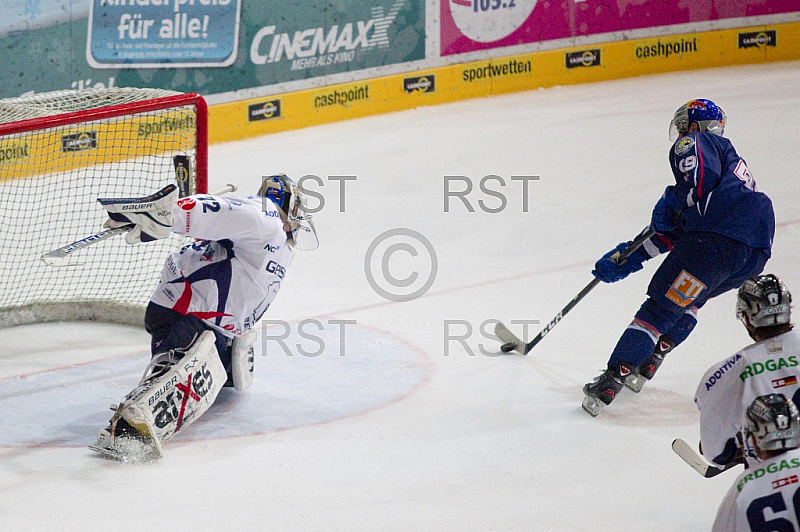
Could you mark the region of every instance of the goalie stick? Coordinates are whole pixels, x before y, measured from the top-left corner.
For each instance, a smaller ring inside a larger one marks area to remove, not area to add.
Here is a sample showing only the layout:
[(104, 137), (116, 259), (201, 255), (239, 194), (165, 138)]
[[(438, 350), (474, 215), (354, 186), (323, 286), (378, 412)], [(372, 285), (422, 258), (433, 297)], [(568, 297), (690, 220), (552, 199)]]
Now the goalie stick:
[(672, 441), (672, 449), (679, 457), (695, 470), (706, 478), (711, 478), (730, 469), (739, 463), (735, 462), (723, 469), (708, 463), (695, 452), (687, 442), (679, 438)]
[[(109, 229), (93, 234), (71, 243), (41, 255), (41, 260), (47, 265), (56, 267), (71, 266), (76, 266), (81, 265), (78, 263), (70, 263), (70, 259), (73, 253), (84, 248), (98, 243), (112, 237), (129, 232), (133, 229), (133, 225)], [(236, 184), (228, 184), (223, 190), (210, 194), (213, 195), (223, 195), (237, 190)]]
[[(596, 285), (600, 283), (600, 279), (594, 278), (591, 282), (582, 289), (544, 328), (534, 339), (526, 344), (510, 331), (502, 322), (498, 322), (495, 328), (495, 334), (503, 343), (500, 350), (504, 353), (508, 353), (515, 350), (521, 354), (526, 355), (560, 322), (562, 318), (584, 298)], [(616, 258), (618, 263), (622, 262), (656, 233), (652, 228), (648, 228), (644, 233), (630, 243), (629, 247)]]

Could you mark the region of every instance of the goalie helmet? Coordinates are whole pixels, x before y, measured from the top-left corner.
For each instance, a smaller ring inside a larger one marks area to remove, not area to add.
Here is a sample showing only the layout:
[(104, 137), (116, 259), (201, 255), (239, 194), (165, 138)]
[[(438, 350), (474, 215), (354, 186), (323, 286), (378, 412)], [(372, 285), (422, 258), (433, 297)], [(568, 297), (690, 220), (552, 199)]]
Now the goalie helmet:
[(788, 399), (782, 394), (769, 394), (756, 398), (746, 411), (744, 433), (747, 443), (754, 446), (761, 451), (779, 451), (800, 448), (800, 414), (794, 402)]
[(751, 278), (745, 281), (738, 291), (736, 315), (749, 331), (760, 328), (790, 323), (792, 298), (790, 292), (779, 278), (771, 273)]
[(675, 141), (682, 134), (688, 132), (691, 123), (697, 123), (700, 131), (722, 136), (726, 122), (726, 115), (723, 109), (710, 100), (704, 99), (697, 99), (686, 103), (677, 109), (670, 124), (670, 140)]
[(317, 248), (319, 244), (311, 215), (307, 211), (306, 201), (302, 189), (295, 184), (292, 179), (284, 174), (264, 177), (258, 192), (259, 196), (272, 201), (281, 213), (282, 217), (292, 229), (287, 233), (289, 243), (292, 247), (303, 250), (312, 250)]

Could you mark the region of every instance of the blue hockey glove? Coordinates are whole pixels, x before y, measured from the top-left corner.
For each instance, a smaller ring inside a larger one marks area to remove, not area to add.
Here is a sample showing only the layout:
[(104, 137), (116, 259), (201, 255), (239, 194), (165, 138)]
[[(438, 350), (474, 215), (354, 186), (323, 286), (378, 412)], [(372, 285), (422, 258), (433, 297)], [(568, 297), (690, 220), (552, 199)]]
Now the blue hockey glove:
[(663, 194), (654, 207), (651, 220), (651, 226), (657, 233), (662, 234), (675, 230), (679, 226), (682, 212), (682, 206), (674, 191), (674, 186), (668, 186)]
[(606, 283), (612, 283), (623, 279), (632, 273), (643, 269), (643, 262), (650, 258), (640, 249), (636, 249), (623, 263), (617, 263), (617, 257), (627, 249), (631, 245), (625, 242), (618, 245), (618, 246), (604, 255), (601, 259), (596, 262), (595, 268), (591, 273), (599, 280)]

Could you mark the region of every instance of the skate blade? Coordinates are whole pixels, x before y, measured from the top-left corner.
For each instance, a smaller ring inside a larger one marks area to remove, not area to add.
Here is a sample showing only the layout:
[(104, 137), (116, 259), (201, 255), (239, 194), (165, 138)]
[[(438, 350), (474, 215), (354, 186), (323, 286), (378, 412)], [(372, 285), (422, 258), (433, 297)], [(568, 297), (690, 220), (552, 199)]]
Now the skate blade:
[(103, 442), (98, 442), (93, 445), (89, 445), (88, 448), (104, 457), (126, 463), (143, 463), (155, 461), (161, 458), (161, 453), (151, 445), (136, 438), (117, 437), (113, 443)]
[(585, 396), (582, 405), (583, 410), (590, 414), (591, 416), (596, 417), (602, 410), (606, 405), (602, 401), (597, 398)]
[(648, 380), (641, 375), (637, 374), (630, 374), (625, 381), (625, 386), (629, 389), (638, 394), (644, 386), (648, 381)]

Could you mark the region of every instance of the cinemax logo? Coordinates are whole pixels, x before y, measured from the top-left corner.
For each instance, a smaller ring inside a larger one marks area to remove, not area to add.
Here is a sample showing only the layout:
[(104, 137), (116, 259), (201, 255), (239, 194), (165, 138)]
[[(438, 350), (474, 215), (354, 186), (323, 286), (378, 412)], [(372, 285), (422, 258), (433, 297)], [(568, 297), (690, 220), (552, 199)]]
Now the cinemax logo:
[(96, 132), (94, 131), (66, 135), (61, 138), (61, 149), (65, 152), (71, 152), (97, 148)]
[(738, 34), (738, 46), (740, 49), (756, 47), (761, 47), (770, 46), (775, 47), (777, 39), (776, 32), (775, 30), (768, 30), (768, 31), (741, 33)]
[(566, 68), (586, 67), (599, 66), (601, 63), (601, 53), (600, 49), (592, 49), (566, 53), (565, 58)]
[(254, 104), (248, 106), (248, 121), (258, 121), (281, 117), (281, 99), (276, 99), (260, 103)]
[(406, 93), (419, 92), (435, 92), (435, 75), (431, 74), (431, 75), (416, 77), (404, 78), (403, 83), (403, 87)]

